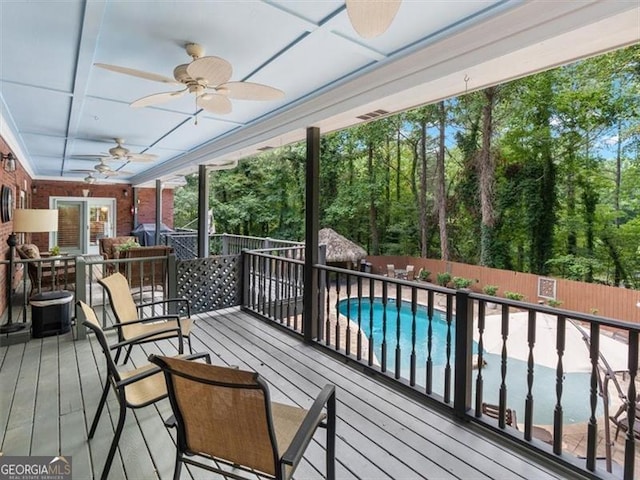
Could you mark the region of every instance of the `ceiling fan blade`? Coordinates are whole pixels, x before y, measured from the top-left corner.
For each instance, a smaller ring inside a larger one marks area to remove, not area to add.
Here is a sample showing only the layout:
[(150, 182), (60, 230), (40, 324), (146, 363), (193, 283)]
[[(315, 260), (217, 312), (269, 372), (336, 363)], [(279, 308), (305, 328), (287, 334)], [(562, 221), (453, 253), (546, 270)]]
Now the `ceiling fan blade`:
[(401, 0), (346, 0), (346, 7), (348, 15), (353, 27), (360, 36), (364, 38), (373, 38), (383, 33), (388, 29), (399, 9)]
[(232, 112), (232, 106), (230, 100), (226, 96), (217, 94), (207, 93), (197, 97), (197, 105), (201, 107), (207, 111), (211, 113), (220, 114), (227, 114)]
[(231, 78), (232, 72), (232, 67), (229, 62), (219, 57), (211, 56), (206, 56), (192, 61), (186, 68), (188, 75), (195, 80), (203, 79), (207, 82), (209, 86), (216, 86), (226, 82)]
[(158, 157), (157, 155), (151, 154), (145, 154), (141, 153), (137, 154), (135, 153), (131, 153), (126, 156), (126, 160), (130, 161), (131, 162), (151, 162), (155, 161)]
[(114, 177), (124, 175), (133, 175), (133, 172), (128, 171), (114, 170), (109, 170), (111, 171), (100, 172), (98, 173), (105, 176), (106, 177)]
[(284, 97), (284, 92), (276, 88), (261, 84), (249, 82), (228, 82), (217, 87), (216, 90), (220, 93), (225, 94), (229, 97), (234, 99), (249, 100), (276, 100)]
[(155, 94), (150, 95), (139, 99), (130, 104), (131, 107), (137, 108), (161, 104), (182, 96), (189, 90), (187, 89), (174, 92), (166, 92)]
[(112, 65), (99, 63), (95, 63), (94, 65), (101, 68), (119, 73), (121, 73), (136, 77), (159, 82), (164, 83), (175, 84), (179, 84), (175, 79), (152, 73), (119, 66)]

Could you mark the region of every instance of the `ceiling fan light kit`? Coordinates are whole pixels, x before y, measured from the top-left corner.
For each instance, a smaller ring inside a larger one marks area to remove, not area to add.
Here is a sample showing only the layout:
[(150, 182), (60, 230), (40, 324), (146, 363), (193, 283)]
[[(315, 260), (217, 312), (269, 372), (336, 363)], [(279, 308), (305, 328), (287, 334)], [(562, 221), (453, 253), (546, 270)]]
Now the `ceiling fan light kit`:
[(401, 0), (346, 0), (346, 9), (351, 23), (357, 33), (364, 38), (373, 38), (382, 34), (389, 28), (395, 17), (401, 4)]

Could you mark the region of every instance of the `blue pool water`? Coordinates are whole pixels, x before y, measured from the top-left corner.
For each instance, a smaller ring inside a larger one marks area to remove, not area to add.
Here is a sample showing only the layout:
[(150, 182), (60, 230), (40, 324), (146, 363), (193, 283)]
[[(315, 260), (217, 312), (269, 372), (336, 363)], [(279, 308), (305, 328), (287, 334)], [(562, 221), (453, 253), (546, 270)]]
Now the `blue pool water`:
[[(357, 299), (343, 300), (338, 305), (339, 312), (357, 324), (359, 311), (365, 345), (370, 332), (373, 338), (375, 356), (379, 364), (382, 357), (381, 346), (386, 335), (387, 347), (387, 371), (393, 374), (395, 370), (395, 354), (397, 343), (398, 304), (392, 299), (388, 300), (386, 310), (386, 329), (384, 329), (384, 306), (380, 298), (376, 298), (372, 305), (367, 298), (360, 304)], [(589, 395), (590, 391), (590, 373), (564, 373), (562, 404), (564, 412), (564, 423), (586, 422), (590, 415)], [(534, 385), (532, 391), (534, 402), (533, 423), (540, 425), (553, 425), (553, 413), (556, 402), (556, 370), (537, 364), (534, 369)], [(444, 312), (435, 309), (432, 324), (433, 333), (431, 354), (433, 365), (433, 392), (444, 395), (444, 369), (447, 363), (446, 342), (448, 329)], [(506, 380), (509, 407), (516, 410), (519, 424), (524, 422), (525, 402), (527, 388), (527, 363), (518, 359), (509, 358)], [(419, 305), (416, 315), (416, 383), (422, 386), (426, 385), (427, 340), (428, 320), (426, 306)], [(410, 356), (412, 349), (412, 327), (413, 317), (410, 303), (403, 301), (399, 308), (400, 320), (401, 377), (410, 379)], [(501, 356), (485, 352), (483, 356), (487, 364), (482, 370), (483, 382), (483, 398), (485, 402), (497, 404), (501, 378)], [(451, 326), (451, 352), (449, 361), (453, 370), (455, 355), (455, 316)], [(373, 310), (373, 324), (371, 330), (370, 321), (371, 306)], [(474, 341), (473, 352), (477, 354), (478, 346)], [(474, 373), (473, 389), (475, 394), (475, 380), (478, 373)]]

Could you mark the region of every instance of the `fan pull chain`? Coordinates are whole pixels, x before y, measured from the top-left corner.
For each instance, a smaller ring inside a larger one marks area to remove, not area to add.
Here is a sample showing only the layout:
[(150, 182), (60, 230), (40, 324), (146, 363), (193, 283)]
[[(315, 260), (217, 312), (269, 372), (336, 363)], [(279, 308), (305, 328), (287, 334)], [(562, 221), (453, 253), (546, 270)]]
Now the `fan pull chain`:
[(198, 123), (198, 116), (197, 118), (198, 110), (198, 95), (196, 95), (195, 98), (195, 106), (194, 123), (197, 127)]

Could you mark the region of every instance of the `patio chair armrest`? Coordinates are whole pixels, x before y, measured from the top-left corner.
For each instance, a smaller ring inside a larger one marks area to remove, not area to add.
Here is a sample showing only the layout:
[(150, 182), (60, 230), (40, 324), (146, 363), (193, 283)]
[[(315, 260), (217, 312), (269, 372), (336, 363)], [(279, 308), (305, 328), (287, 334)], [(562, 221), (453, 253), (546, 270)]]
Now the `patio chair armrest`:
[(146, 307), (163, 304), (179, 303), (183, 302), (186, 304), (187, 314), (188, 318), (191, 315), (190, 310), (190, 302), (185, 298), (170, 298), (168, 299), (158, 300), (150, 302), (142, 303), (136, 305), (139, 310)]
[(143, 340), (162, 334), (175, 332), (182, 343), (182, 332), (180, 326), (174, 327), (168, 327), (156, 330), (142, 334), (137, 336), (114, 344), (109, 346), (109, 349), (112, 350), (133, 344), (136, 344)]
[(160, 368), (154, 365), (153, 367), (138, 373), (132, 376), (117, 382), (118, 387), (127, 385), (135, 383), (141, 380), (157, 374), (161, 372)]
[(205, 359), (205, 360), (207, 364), (211, 364), (211, 358), (209, 353), (207, 352), (198, 352), (191, 354), (180, 357), (186, 360), (190, 360)]
[(327, 384), (316, 398), (312, 406), (307, 413), (301, 425), (293, 439), (289, 447), (283, 455), (281, 460), (288, 465), (297, 465), (304, 453), (304, 450), (311, 440), (317, 427), (322, 425), (325, 417), (323, 410), (326, 404), (327, 410), (326, 418), (328, 423), (335, 425), (335, 385)]
[(180, 326), (180, 315), (168, 314), (167, 315), (163, 315), (143, 318), (124, 322), (115, 323), (112, 327), (108, 327), (109, 329), (120, 328), (130, 325), (141, 323), (145, 323), (162, 320), (166, 320), (170, 321), (173, 320), (177, 321)]

